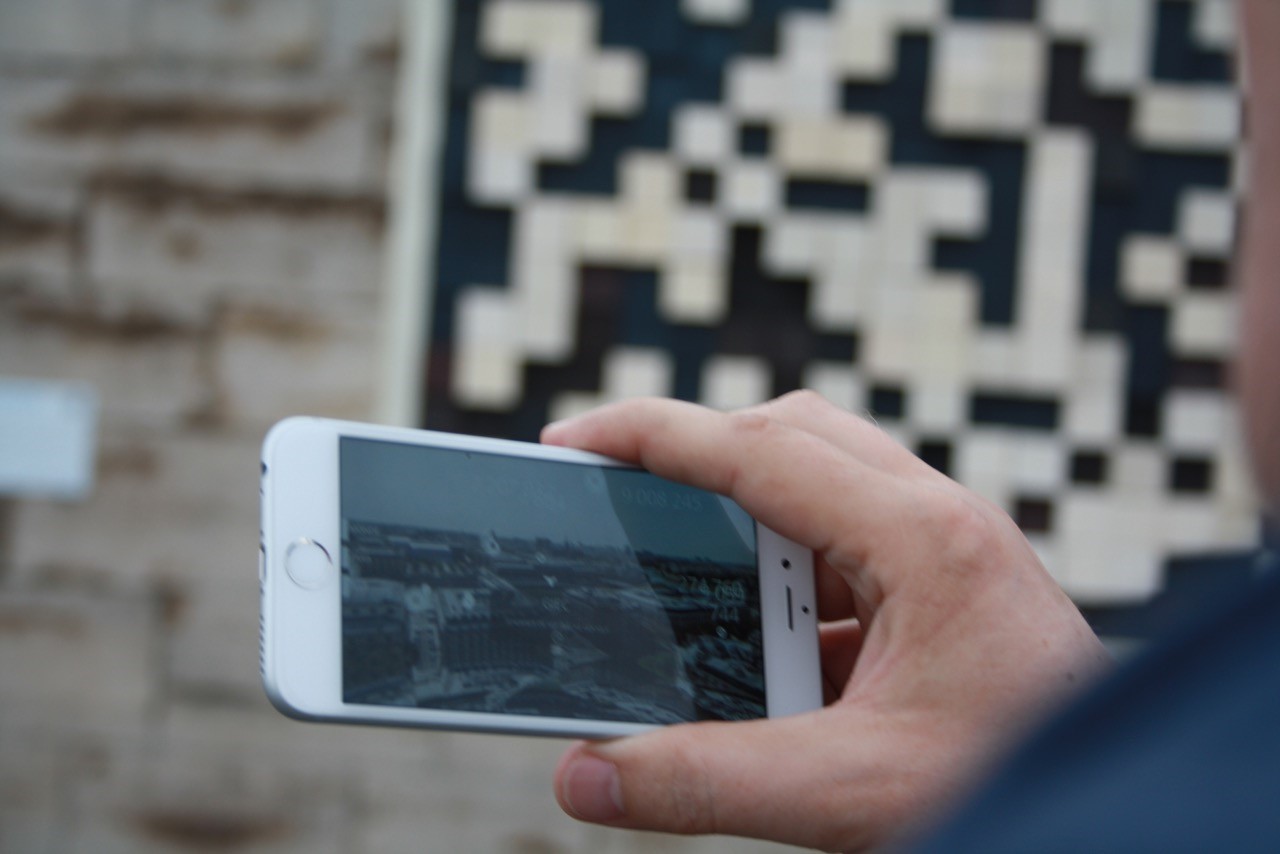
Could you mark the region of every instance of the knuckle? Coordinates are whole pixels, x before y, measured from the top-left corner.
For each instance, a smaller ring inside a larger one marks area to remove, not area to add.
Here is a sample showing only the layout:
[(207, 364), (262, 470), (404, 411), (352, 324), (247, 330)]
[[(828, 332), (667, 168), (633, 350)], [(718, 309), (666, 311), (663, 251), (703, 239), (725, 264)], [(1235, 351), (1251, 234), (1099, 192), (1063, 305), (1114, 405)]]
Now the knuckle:
[(935, 540), (940, 540), (941, 552), (949, 557), (947, 565), (954, 569), (976, 570), (991, 564), (1003, 551), (1008, 533), (998, 517), (987, 508), (974, 496), (968, 495), (958, 488), (931, 503), (923, 521)]
[(780, 423), (764, 411), (757, 409), (752, 409), (728, 413), (728, 425), (733, 434), (743, 440), (754, 441), (771, 436), (780, 428)]
[(785, 394), (771, 402), (769, 406), (779, 411), (788, 413), (795, 417), (813, 416), (820, 412), (835, 408), (833, 404), (820, 394), (810, 389), (799, 389)]

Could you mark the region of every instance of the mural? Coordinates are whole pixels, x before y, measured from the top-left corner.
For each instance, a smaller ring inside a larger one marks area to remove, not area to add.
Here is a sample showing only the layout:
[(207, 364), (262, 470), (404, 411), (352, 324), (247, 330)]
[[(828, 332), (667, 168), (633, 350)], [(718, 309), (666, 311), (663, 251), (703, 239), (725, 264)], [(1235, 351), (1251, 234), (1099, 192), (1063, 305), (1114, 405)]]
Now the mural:
[(457, 0), (453, 11), (444, 155), (439, 167), (439, 235), (430, 276), (432, 315), (422, 421), (432, 428), (532, 439), (544, 422), (617, 397), (667, 394), (727, 409), (807, 386), (852, 409), (862, 410), (931, 463), (1007, 508), (1076, 600), (1096, 607), (1143, 601), (1165, 585), (1170, 560), (1211, 549), (1227, 555), (1257, 543), (1257, 523), (1226, 373), (1234, 344), (1235, 301), (1228, 271), (1242, 170), (1240, 98), (1233, 80), (1234, 11), (1227, 0), (613, 0)]

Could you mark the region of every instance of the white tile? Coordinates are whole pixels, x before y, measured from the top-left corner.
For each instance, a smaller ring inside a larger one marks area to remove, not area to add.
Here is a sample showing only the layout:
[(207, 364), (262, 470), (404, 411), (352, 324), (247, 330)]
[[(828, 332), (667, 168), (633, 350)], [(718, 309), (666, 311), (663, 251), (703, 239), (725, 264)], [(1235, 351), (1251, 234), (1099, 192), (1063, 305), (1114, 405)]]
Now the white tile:
[(598, 24), (596, 6), (583, 0), (496, 0), (484, 7), (480, 33), (480, 44), (485, 53), (493, 57), (585, 56), (594, 43)]
[(1006, 481), (1011, 470), (1010, 459), (1012, 448), (1011, 431), (994, 429), (969, 432), (960, 437), (955, 443), (953, 461), (955, 478), (966, 485), (996, 481), (1003, 485)]
[(1180, 451), (1213, 452), (1222, 443), (1231, 425), (1228, 402), (1221, 392), (1209, 390), (1171, 389), (1164, 401), (1164, 436), (1171, 447)]
[(991, 136), (1021, 136), (1039, 124), (1045, 68), (1044, 46), (1038, 32), (1030, 27), (1015, 25), (977, 25), (956, 23), (936, 37), (927, 111), (932, 126), (949, 133)]
[(756, 219), (767, 219), (781, 208), (781, 193), (780, 178), (773, 164), (767, 161), (740, 161), (727, 165), (720, 174), (721, 189), (720, 198), (721, 209), (735, 218)]
[(723, 263), (729, 249), (729, 237), (725, 222), (716, 212), (693, 209), (686, 209), (676, 212), (670, 248), (671, 258), (688, 258), (714, 261)]
[(636, 114), (643, 106), (646, 78), (646, 65), (642, 54), (629, 50), (607, 50), (592, 59), (586, 83), (591, 105), (600, 114), (615, 116), (626, 116)]
[(1241, 124), (1241, 106), (1239, 97), (1232, 88), (1162, 84), (1145, 88), (1140, 93), (1134, 114), (1132, 131), (1138, 140), (1148, 146), (1159, 149), (1185, 151), (1215, 151), (1234, 148), (1239, 139)]
[(1103, 495), (1075, 492), (1058, 501), (1056, 506), (1057, 542), (1065, 559), (1057, 578), (1074, 599), (1091, 604), (1134, 604), (1144, 601), (1159, 589), (1163, 562), (1159, 552), (1158, 520), (1154, 509), (1137, 502), (1119, 503)]
[(779, 21), (779, 56), (791, 72), (802, 69), (829, 75), (832, 63), (834, 43), (830, 14), (800, 9), (785, 11)]
[(702, 376), (700, 400), (703, 404), (716, 409), (727, 410), (753, 405), (770, 398), (771, 372), (766, 360), (753, 357), (720, 355), (710, 359), (705, 363)]
[(1204, 47), (1228, 51), (1232, 50), (1236, 47), (1237, 37), (1236, 26), (1237, 4), (1236, 0), (1199, 0), (1194, 4), (1193, 21), (1193, 32), (1197, 41)]
[(813, 361), (805, 367), (802, 379), (803, 386), (817, 392), (836, 406), (849, 411), (858, 411), (865, 408), (866, 389), (864, 380), (851, 364), (827, 361)]
[(591, 202), (576, 206), (573, 218), (573, 245), (583, 258), (589, 260), (608, 260), (620, 252), (623, 244), (621, 216), (612, 204)]
[(741, 24), (747, 20), (751, 7), (750, 0), (681, 0), (681, 10), (685, 17), (700, 24), (726, 26)]
[(768, 119), (786, 112), (786, 93), (785, 80), (780, 68), (771, 62), (757, 58), (739, 58), (731, 61), (727, 74), (727, 104), (735, 116), (751, 119)]
[(835, 15), (834, 52), (837, 64), (836, 70), (855, 79), (870, 81), (885, 80), (891, 77), (896, 63), (896, 33), (883, 4), (851, 2), (840, 2)]
[(1167, 302), (1179, 294), (1183, 288), (1185, 258), (1178, 245), (1166, 239), (1152, 236), (1137, 235), (1127, 239), (1123, 245), (1121, 259), (1121, 284), (1124, 294), (1131, 299), (1146, 302)]
[(662, 274), (659, 282), (658, 307), (661, 315), (670, 322), (684, 324), (711, 325), (721, 322), (728, 316), (728, 283), (721, 264), (715, 259), (684, 258), (672, 262)]
[(770, 271), (781, 274), (806, 275), (812, 271), (817, 261), (825, 232), (824, 220), (817, 216), (800, 213), (792, 213), (779, 219), (765, 230), (762, 252), (764, 264)]
[(547, 160), (574, 161), (586, 155), (588, 148), (589, 120), (587, 105), (590, 65), (584, 57), (549, 57), (530, 63), (528, 89), (531, 100), (526, 109), (529, 120), (529, 138), (532, 150)]
[(516, 405), (522, 393), (521, 361), (516, 344), (519, 338), (516, 319), (512, 315), (509, 302), (501, 291), (473, 288), (463, 292), (458, 299), (457, 328), (458, 345), (452, 380), (453, 396), (460, 405), (486, 410), (506, 410)]
[(531, 105), (524, 94), (495, 90), (483, 90), (476, 95), (472, 101), (470, 137), (474, 146), (480, 149), (491, 149), (513, 151), (527, 151), (532, 144), (535, 115)]
[(1230, 253), (1234, 241), (1236, 225), (1236, 202), (1230, 195), (1206, 190), (1190, 190), (1181, 198), (1178, 217), (1178, 235), (1183, 245), (1189, 252), (1206, 254), (1221, 257)]
[(868, 252), (870, 239), (865, 225), (853, 218), (840, 217), (824, 223), (817, 235), (816, 277), (811, 286), (808, 314), (810, 322), (815, 328), (830, 331), (854, 331), (858, 323), (863, 320), (868, 304), (868, 283), (859, 281), (858, 269)]
[(609, 353), (605, 358), (603, 369), (606, 389), (611, 399), (618, 399), (641, 396), (668, 396), (673, 386), (675, 365), (672, 356), (668, 351), (655, 348), (619, 347)]
[(986, 179), (975, 172), (954, 170), (921, 170), (916, 179), (922, 182), (919, 186), (927, 200), (923, 209), (917, 211), (917, 216), (925, 219), (933, 226), (951, 236), (968, 236), (981, 234), (987, 225), (988, 191)]
[(560, 361), (568, 359), (573, 352), (576, 317), (576, 277), (568, 264), (560, 260), (518, 269), (513, 282), (514, 294), (510, 315), (519, 325), (514, 340), (520, 343), (523, 354), (544, 361)]
[(1162, 551), (1173, 555), (1204, 554), (1206, 544), (1219, 541), (1218, 530), (1218, 514), (1212, 505), (1201, 500), (1177, 496), (1162, 502), (1162, 534), (1161, 541)]
[(779, 115), (809, 118), (833, 116), (840, 111), (839, 101), (840, 97), (839, 86), (828, 68), (816, 68), (806, 65), (781, 68), (781, 98), (778, 111)]
[(1064, 408), (1064, 429), (1068, 438), (1075, 442), (1109, 445), (1119, 439), (1122, 434), (1123, 420), (1123, 402), (1121, 398), (1128, 358), (1126, 349), (1118, 338), (1089, 339), (1078, 349), (1076, 360), (1076, 370)]
[(1109, 483), (1117, 495), (1140, 499), (1140, 503), (1149, 503), (1151, 497), (1162, 494), (1167, 480), (1168, 460), (1164, 449), (1152, 442), (1129, 441), (1114, 447), (1111, 452), (1109, 470)]
[(1058, 436), (1043, 436), (1022, 434), (1011, 444), (1009, 461), (1011, 480), (1019, 491), (1047, 494), (1055, 494), (1066, 484), (1068, 467), (1066, 448)]
[(1179, 299), (1174, 309), (1170, 336), (1174, 351), (1181, 355), (1189, 355), (1222, 357), (1230, 355), (1234, 351), (1238, 337), (1238, 322), (1235, 302), (1225, 293), (1191, 293)]
[(909, 333), (914, 341), (913, 369), (919, 380), (928, 382), (941, 381), (956, 387), (962, 386), (971, 371), (972, 328), (978, 323), (978, 287), (974, 280), (964, 275), (957, 274), (947, 277), (936, 277), (920, 290), (915, 301), (913, 316), (903, 325), (903, 331)]
[(559, 263), (569, 251), (573, 234), (573, 216), (570, 206), (548, 200), (532, 201), (521, 207), (513, 222), (513, 266), (516, 270)]
[(670, 213), (679, 205), (682, 191), (682, 175), (676, 163), (665, 155), (654, 152), (633, 151), (623, 156), (620, 171), (620, 192), (626, 205), (648, 209), (659, 209)]
[(700, 165), (714, 165), (734, 153), (735, 148), (734, 127), (730, 116), (718, 108), (702, 104), (684, 104), (676, 109), (674, 121), (674, 150), (683, 161)]
[(522, 152), (493, 149), (477, 149), (471, 155), (468, 165), (468, 193), (474, 201), (483, 204), (504, 204), (514, 202), (532, 194), (534, 187), (534, 176), (530, 159)]
[(615, 260), (621, 263), (628, 263), (644, 266), (650, 266), (661, 261), (669, 252), (674, 221), (671, 211), (657, 206), (632, 206), (625, 211), (620, 219), (622, 244)]
[(802, 117), (789, 117), (778, 125), (775, 131), (777, 141), (776, 156), (790, 175), (828, 179), (866, 180), (883, 171), (887, 155), (887, 130), (881, 120), (868, 118)]
[[(959, 431), (965, 427), (967, 421), (968, 389), (957, 383), (950, 377), (936, 377), (922, 371), (910, 387), (910, 408), (908, 419), (913, 428), (925, 434), (949, 434)], [(922, 338), (929, 337), (927, 332)]]

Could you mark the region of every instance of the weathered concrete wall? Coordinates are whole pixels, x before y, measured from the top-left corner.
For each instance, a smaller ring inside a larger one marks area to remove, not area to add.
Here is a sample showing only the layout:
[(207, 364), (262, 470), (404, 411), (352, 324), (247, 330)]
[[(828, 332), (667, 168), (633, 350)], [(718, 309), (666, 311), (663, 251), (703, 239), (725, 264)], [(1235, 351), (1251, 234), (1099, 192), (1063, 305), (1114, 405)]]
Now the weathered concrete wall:
[(0, 504), (0, 851), (551, 851), (761, 850), (766, 847), (711, 840), (684, 842), (583, 828), (559, 814), (547, 783), (561, 744), (502, 738), (309, 726), (288, 721), (269, 708), (259, 686), (256, 656), (257, 453), (262, 434), (273, 420), (297, 411), (360, 419), (370, 412), (377, 348), (376, 313), (386, 212), (385, 167), (400, 17), (398, 0), (0, 0), (0, 375), (89, 380), (104, 400), (97, 482), (92, 498), (72, 505), (26, 499)]

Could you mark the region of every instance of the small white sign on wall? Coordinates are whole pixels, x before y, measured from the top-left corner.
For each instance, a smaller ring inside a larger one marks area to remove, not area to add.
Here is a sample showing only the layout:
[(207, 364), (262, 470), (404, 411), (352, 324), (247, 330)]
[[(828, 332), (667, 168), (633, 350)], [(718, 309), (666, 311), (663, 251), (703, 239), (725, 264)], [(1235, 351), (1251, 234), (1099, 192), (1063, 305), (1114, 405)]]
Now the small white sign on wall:
[(87, 497), (92, 490), (99, 404), (97, 394), (92, 387), (82, 383), (6, 378), (0, 378), (0, 496), (78, 499)]

